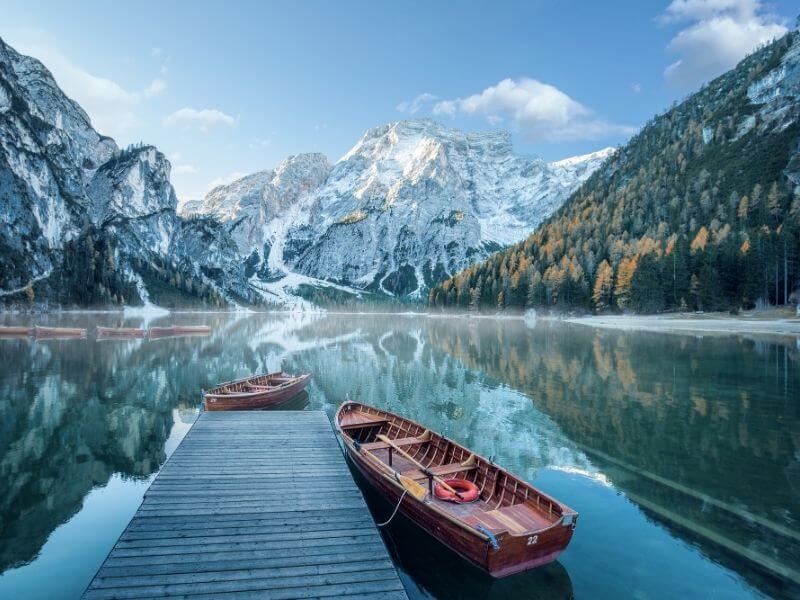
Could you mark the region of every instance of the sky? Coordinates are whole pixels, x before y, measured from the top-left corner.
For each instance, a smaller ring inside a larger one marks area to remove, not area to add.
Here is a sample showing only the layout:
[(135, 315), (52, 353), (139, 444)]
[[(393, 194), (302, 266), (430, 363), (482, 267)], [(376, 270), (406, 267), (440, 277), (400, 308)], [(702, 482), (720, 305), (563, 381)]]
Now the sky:
[(0, 0), (0, 37), (21, 52), (37, 57), (49, 68), (64, 91), (84, 107), (98, 132), (114, 137), (120, 146), (141, 142), (155, 145), (172, 161), (172, 181), (181, 200), (202, 198), (212, 187), (252, 172), (272, 168), (291, 153), (322, 152), (335, 162), (371, 127), (402, 119), (427, 117), (466, 131), (510, 130), (516, 152), (555, 160), (623, 143), (649, 119), (735, 64), (756, 47), (794, 27), (798, 6), (794, 1), (724, 0), (617, 0), (609, 2), (563, 0), (414, 2), (334, 1), (110, 2)]

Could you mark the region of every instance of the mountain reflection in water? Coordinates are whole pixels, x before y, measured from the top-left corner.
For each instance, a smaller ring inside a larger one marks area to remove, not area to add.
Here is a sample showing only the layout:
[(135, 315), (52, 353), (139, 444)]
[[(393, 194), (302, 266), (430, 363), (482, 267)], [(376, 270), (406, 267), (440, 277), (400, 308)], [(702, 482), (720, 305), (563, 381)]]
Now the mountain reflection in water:
[[(312, 385), (285, 410), (322, 409), (331, 414), (346, 396), (401, 413), (451, 437), (499, 463), (581, 512), (575, 538), (559, 563), (499, 582), (487, 579), (401, 518), (387, 528), (386, 538), (413, 596), (443, 598), (488, 597), (612, 597), (715, 596), (724, 597), (792, 596), (800, 587), (800, 353), (794, 341), (604, 331), (540, 321), (534, 330), (515, 320), (346, 315), (269, 315), (185, 314), (168, 316), (151, 325), (206, 324), (213, 328), (209, 337), (148, 340), (0, 340), (0, 553), (0, 597), (23, 590), (29, 597), (47, 597), (55, 588), (38, 574), (49, 557), (47, 539), (59, 527), (100, 508), (85, 499), (112, 480), (115, 493), (140, 493), (194, 418), (200, 390), (221, 381), (265, 371), (312, 372)], [(141, 322), (111, 315), (51, 315), (47, 326), (139, 326)], [(88, 551), (68, 593), (78, 595), (99, 564)], [(135, 508), (104, 505), (101, 510), (117, 510), (123, 527)], [(383, 520), (392, 509), (370, 498), (377, 519)], [(74, 541), (71, 551), (82, 553), (80, 540)]]

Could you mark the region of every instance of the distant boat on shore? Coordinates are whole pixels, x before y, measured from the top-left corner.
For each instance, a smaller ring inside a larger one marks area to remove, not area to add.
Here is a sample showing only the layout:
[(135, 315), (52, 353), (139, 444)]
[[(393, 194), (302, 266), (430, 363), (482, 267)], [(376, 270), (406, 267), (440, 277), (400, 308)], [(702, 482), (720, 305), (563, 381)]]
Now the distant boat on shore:
[(31, 327), (7, 326), (2, 326), (0, 329), (0, 337), (26, 337), (32, 335), (35, 329)]
[(77, 338), (86, 338), (86, 329), (84, 328), (44, 327), (40, 326), (34, 326), (35, 338), (49, 338), (53, 339), (58, 338), (68, 339)]
[(144, 329), (138, 328), (106, 327), (97, 326), (96, 330), (98, 338), (143, 338), (146, 332)]

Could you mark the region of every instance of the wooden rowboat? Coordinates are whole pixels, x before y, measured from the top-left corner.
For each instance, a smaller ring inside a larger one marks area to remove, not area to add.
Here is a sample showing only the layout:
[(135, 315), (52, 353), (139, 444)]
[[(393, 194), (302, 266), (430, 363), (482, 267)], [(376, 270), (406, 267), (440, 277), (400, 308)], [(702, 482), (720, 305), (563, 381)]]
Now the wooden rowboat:
[(25, 337), (33, 334), (34, 329), (30, 327), (12, 326), (2, 326), (0, 329), (0, 337)]
[(269, 374), (264, 374), (220, 384), (214, 388), (203, 393), (205, 410), (210, 411), (237, 410), (257, 410), (270, 407), (290, 399), (305, 389), (310, 379), (310, 374), (307, 373), (295, 376), (280, 372)]
[(148, 331), (148, 338), (153, 339), (164, 337), (196, 335), (201, 336), (210, 334), (211, 330), (209, 326), (173, 326), (169, 327), (150, 327)]
[[(497, 578), (528, 570), (556, 560), (571, 540), (578, 516), (576, 512), (486, 459), (476, 455), (464, 447), (408, 419), (357, 402), (346, 402), (337, 411), (334, 423), (343, 440), (349, 457), (366, 479), (377, 491), (411, 520), (460, 555)], [(472, 502), (463, 502), (444, 488), (454, 480), (474, 489), (477, 499)], [(457, 502), (441, 499), (439, 495), (448, 496)]]
[(99, 326), (96, 328), (98, 337), (121, 338), (143, 338), (145, 334), (145, 330), (140, 328), (102, 327)]
[(48, 327), (34, 326), (35, 336), (38, 338), (86, 338), (86, 328), (72, 328)]

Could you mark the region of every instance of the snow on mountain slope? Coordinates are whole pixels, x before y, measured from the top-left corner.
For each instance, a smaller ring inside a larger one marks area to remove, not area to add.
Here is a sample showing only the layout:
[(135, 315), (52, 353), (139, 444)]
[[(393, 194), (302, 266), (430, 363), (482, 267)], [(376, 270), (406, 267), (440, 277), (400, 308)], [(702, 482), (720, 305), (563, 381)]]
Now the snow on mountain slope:
[(299, 199), (317, 188), (327, 177), (330, 171), (330, 165), (325, 155), (314, 153), (290, 156), (275, 169), (254, 173), (229, 184), (215, 187), (200, 204), (187, 204), (182, 207), (182, 214), (210, 216), (223, 224), (235, 241), (240, 254), (248, 258), (248, 277), (258, 270), (263, 279), (269, 279), (268, 268), (272, 268), (282, 274), (281, 247), (277, 251), (278, 259), (270, 258), (276, 239), (282, 237), (286, 217), (291, 214)]
[[(353, 287), (397, 295), (419, 294), (423, 289), (510, 243), (520, 240), (548, 216), (614, 151), (610, 149), (549, 164), (540, 159), (514, 155), (508, 132), (467, 133), (425, 119), (395, 122), (369, 130), (332, 168), (320, 154), (291, 157), (274, 171), (259, 172), (212, 191), (201, 204), (184, 207), (186, 214), (210, 215), (226, 225), (243, 255), (249, 256), (250, 277), (273, 280), (291, 271)], [(288, 187), (275, 184), (280, 172), (290, 172)]]
[(21, 55), (0, 39), (0, 210), (0, 289), (16, 288), (53, 270), (57, 263), (56, 251), (67, 241), (77, 235), (76, 217), (85, 207), (84, 187), (98, 164), (105, 161), (116, 148), (113, 141), (98, 134), (92, 129), (86, 113), (75, 103), (62, 94), (48, 70), (36, 59)]
[[(119, 150), (114, 140), (95, 132), (85, 111), (63, 93), (45, 66), (33, 57), (23, 56), (0, 40), (0, 253), (0, 296), (14, 302), (19, 290), (35, 282), (37, 299), (63, 303), (117, 303), (146, 301), (140, 270), (148, 270), (148, 280), (160, 279), (159, 289), (189, 296), (200, 291), (210, 298), (209, 287), (231, 301), (250, 298), (242, 262), (224, 228), (212, 220), (183, 221), (176, 214), (177, 199), (170, 183), (170, 163), (151, 145)], [(102, 276), (94, 263), (101, 251), (105, 253)]]
[(420, 294), (425, 288), (503, 246), (521, 239), (561, 204), (607, 155), (606, 151), (551, 164), (513, 154), (509, 133), (465, 133), (428, 120), (402, 121), (370, 129), (334, 166), (321, 154), (292, 155), (273, 170), (256, 173), (211, 191), (203, 200), (184, 203), (180, 217), (166, 157), (151, 145), (120, 150), (112, 139), (95, 132), (85, 111), (62, 92), (46, 67), (34, 58), (21, 55), (0, 41), (0, 298), (17, 297), (31, 283), (36, 283), (36, 299), (61, 303), (120, 303), (144, 301), (141, 289), (179, 303), (199, 296), (203, 302), (252, 302), (258, 297), (307, 308), (305, 301), (290, 299), (298, 286), (331, 286), (356, 296), (367, 290), (401, 296)]

